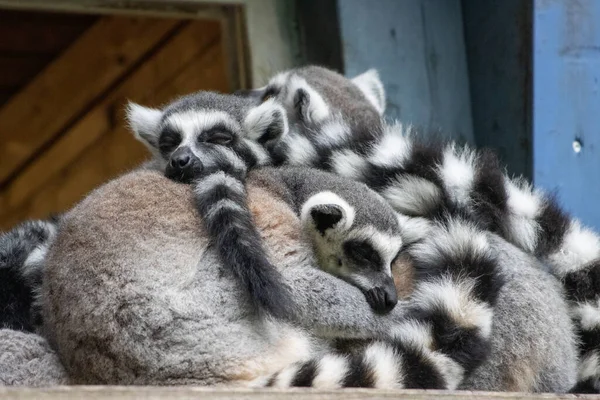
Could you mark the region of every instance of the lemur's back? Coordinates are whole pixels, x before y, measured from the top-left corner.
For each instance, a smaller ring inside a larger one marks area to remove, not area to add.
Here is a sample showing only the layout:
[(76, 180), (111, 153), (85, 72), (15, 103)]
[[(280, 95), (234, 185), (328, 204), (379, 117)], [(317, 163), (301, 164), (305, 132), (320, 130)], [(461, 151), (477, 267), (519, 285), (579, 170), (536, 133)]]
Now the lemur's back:
[[(154, 172), (137, 172), (125, 176), (97, 190), (66, 215), (56, 241), (50, 250), (44, 287), (46, 327), (69, 372), (77, 383), (148, 384), (221, 384), (247, 382), (261, 374), (277, 371), (287, 363), (306, 356), (308, 346), (303, 331), (256, 319), (247, 307), (245, 291), (238, 289), (230, 271), (221, 264), (202, 230), (191, 202), (190, 187), (171, 182)], [(471, 389), (523, 390), (543, 389), (556, 391), (567, 390), (574, 381), (574, 351), (568, 316), (556, 284), (543, 273), (528, 267), (533, 261), (511, 245), (500, 239), (493, 242), (499, 251), (501, 267), (507, 271), (507, 282), (498, 300), (491, 359), (476, 371), (465, 387)], [(302, 318), (298, 323), (318, 335), (334, 332), (369, 337), (388, 330), (403, 312), (402, 302), (387, 317), (377, 316), (370, 309), (357, 289), (315, 268), (295, 212), (275, 195), (277, 188), (258, 172), (249, 177), (249, 198), (254, 217), (273, 260), (292, 287), (294, 297), (300, 306)]]

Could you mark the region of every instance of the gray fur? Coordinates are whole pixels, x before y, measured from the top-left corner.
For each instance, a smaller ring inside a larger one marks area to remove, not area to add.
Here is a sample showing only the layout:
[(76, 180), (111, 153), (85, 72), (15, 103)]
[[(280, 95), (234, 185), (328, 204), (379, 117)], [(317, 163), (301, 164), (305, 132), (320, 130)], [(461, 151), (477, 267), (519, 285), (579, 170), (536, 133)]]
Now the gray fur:
[(564, 392), (570, 389), (576, 380), (577, 362), (576, 338), (563, 295), (563, 289), (555, 278), (539, 269), (539, 262), (497, 236), (489, 233), (490, 241), (500, 258), (507, 280), (496, 303), (492, 341), (492, 352), (486, 361), (463, 384), (463, 388), (492, 391), (513, 391)]
[[(168, 181), (155, 172), (131, 173), (98, 189), (64, 217), (62, 229), (49, 252), (43, 292), (46, 330), (75, 383), (150, 384), (194, 383), (199, 384), (247, 384), (254, 379), (279, 370), (290, 362), (306, 359), (310, 348), (317, 352), (321, 345), (304, 346), (309, 331), (313, 338), (371, 338), (387, 333), (401, 318), (406, 305), (402, 301), (391, 313), (381, 316), (372, 312), (357, 289), (315, 268), (309, 245), (303, 237), (296, 213), (256, 174), (249, 181), (248, 191), (251, 209), (273, 261), (281, 270), (301, 311), (297, 327), (258, 319), (249, 311), (247, 294), (236, 286), (230, 271), (219, 262), (205, 235), (198, 228), (199, 222), (192, 205), (190, 188)], [(575, 382), (575, 355), (573, 335), (559, 287), (551, 277), (533, 268), (536, 262), (511, 245), (491, 236), (508, 281), (499, 297), (494, 324), (494, 345), (490, 360), (479, 368), (464, 387), (469, 389), (566, 391)], [(523, 365), (533, 369), (528, 376), (519, 372)]]
[(66, 384), (68, 380), (67, 375), (55, 352), (51, 349), (46, 340), (37, 334), (24, 332), (8, 329), (0, 329), (0, 385), (7, 386), (24, 386), (35, 387)]
[[(382, 120), (379, 112), (369, 100), (364, 92), (351, 80), (329, 69), (317, 66), (305, 66), (284, 72), (271, 79), (266, 87), (255, 91), (253, 97), (264, 100), (265, 96), (277, 98), (286, 109), (291, 127), (298, 123), (303, 125), (300, 132), (320, 128), (321, 123), (314, 124), (298, 115), (293, 92), (294, 86), (289, 83), (297, 77), (302, 79), (320, 95), (331, 111), (330, 117), (344, 121), (357, 137), (371, 137), (378, 134), (381, 129)], [(375, 86), (383, 87), (375, 71), (373, 78)], [(381, 93), (376, 97), (382, 97), (383, 107), (385, 102), (385, 95)], [(312, 104), (316, 99), (308, 99)]]

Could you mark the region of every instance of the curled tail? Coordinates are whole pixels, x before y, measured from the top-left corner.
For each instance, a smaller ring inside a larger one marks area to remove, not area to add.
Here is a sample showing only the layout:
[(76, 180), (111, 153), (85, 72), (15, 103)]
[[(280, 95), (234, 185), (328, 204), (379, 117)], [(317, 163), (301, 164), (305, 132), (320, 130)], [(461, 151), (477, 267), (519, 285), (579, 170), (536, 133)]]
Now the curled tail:
[(416, 289), (409, 299), (411, 306), (406, 319), (397, 325), (387, 338), (376, 340), (358, 349), (350, 354), (328, 353), (304, 362), (293, 364), (264, 380), (264, 387), (302, 387), (331, 388), (353, 387), (392, 388), (455, 389), (485, 358), (489, 352), (494, 303), (503, 284), (503, 279), (488, 245), (486, 235), (470, 224), (454, 220), (448, 220), (443, 224), (437, 225), (425, 241), (412, 247), (409, 251), (414, 258), (419, 277)]
[(40, 323), (40, 316), (36, 306), (36, 295), (41, 285), (45, 254), (56, 234), (56, 220), (35, 220), (22, 223), (11, 230), (0, 235), (0, 328), (6, 328), (25, 331), (34, 331), (34, 326)]
[(214, 241), (215, 247), (225, 265), (232, 268), (234, 274), (251, 296), (256, 306), (279, 318), (290, 319), (294, 313), (294, 306), (291, 295), (280, 273), (269, 261), (259, 233), (255, 226), (247, 202), (247, 195), (242, 179), (224, 171), (217, 171), (197, 181), (194, 188), (196, 206), (204, 222), (208, 234)]
[(459, 216), (468, 219), (479, 227), (493, 232), (527, 252), (538, 257), (563, 284), (571, 305), (571, 310), (576, 328), (580, 331), (582, 360), (579, 377), (589, 383), (577, 385), (589, 387), (592, 381), (596, 392), (600, 391), (600, 236), (563, 211), (553, 196), (535, 189), (523, 180), (509, 178), (493, 153), (488, 151), (476, 151), (449, 143), (424, 143), (411, 137), (411, 131), (398, 124), (387, 126), (383, 135), (366, 155), (359, 155), (350, 148), (332, 151), (329, 164), (334, 171), (363, 181), (381, 194), (401, 214), (438, 220), (450, 216)]

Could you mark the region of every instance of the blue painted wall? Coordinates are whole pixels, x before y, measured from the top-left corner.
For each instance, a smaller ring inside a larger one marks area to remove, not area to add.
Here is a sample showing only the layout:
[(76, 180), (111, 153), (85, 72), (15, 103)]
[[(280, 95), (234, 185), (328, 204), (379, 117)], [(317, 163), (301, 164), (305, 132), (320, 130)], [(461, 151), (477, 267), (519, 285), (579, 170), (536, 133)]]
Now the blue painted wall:
[[(600, 230), (600, 95), (599, 90), (600, 68), (600, 0), (534, 0), (534, 129), (534, 181), (537, 186), (550, 190), (557, 190), (561, 203), (572, 213), (588, 225)], [(573, 144), (577, 139), (583, 144), (580, 152), (574, 151)]]
[(532, 2), (528, 0), (504, 0), (500, 1), (480, 0), (462, 0), (463, 13), (471, 95), (475, 142), (478, 147), (489, 147), (494, 149), (506, 165), (510, 174), (521, 175), (531, 179), (533, 166), (532, 155), (532, 86), (531, 82), (532, 72)]
[(338, 0), (338, 7), (345, 74), (352, 77), (371, 67), (376, 67), (379, 71), (387, 91), (387, 116), (434, 130), (442, 130), (445, 135), (473, 143), (469, 86), (464, 43), (461, 4), (460, 0)]

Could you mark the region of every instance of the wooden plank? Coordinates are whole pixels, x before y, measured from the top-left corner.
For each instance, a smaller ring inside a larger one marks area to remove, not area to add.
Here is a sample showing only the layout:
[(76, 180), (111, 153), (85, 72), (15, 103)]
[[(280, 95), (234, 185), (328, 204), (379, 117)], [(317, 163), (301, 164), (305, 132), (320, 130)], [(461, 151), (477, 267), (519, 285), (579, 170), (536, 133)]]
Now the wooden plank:
[(148, 19), (107, 17), (100, 20), (77, 40), (60, 58), (51, 64), (26, 87), (0, 109), (0, 149), (0, 184), (4, 184), (30, 157), (57, 134), (71, 121), (83, 111), (111, 85), (121, 77), (163, 38), (179, 25), (178, 21), (162, 19)]
[(97, 20), (97, 16), (91, 15), (22, 11), (0, 10), (0, 52), (56, 55), (62, 51)]
[[(113, 129), (115, 124), (124, 125), (124, 117), (123, 112), (125, 99), (145, 103), (155, 99), (154, 92), (160, 90), (161, 85), (169, 83), (190, 63), (204, 51), (219, 41), (220, 29), (218, 22), (191, 22), (169, 41), (100, 102), (90, 110), (46, 151), (14, 178), (0, 194), (0, 209), (4, 210), (0, 215), (9, 213), (20, 205), (30, 194), (34, 192), (55, 174), (76, 159), (85, 149), (93, 144), (103, 135)], [(182, 87), (180, 92), (169, 91), (170, 97), (184, 92), (187, 87)], [(166, 101), (170, 98), (166, 97), (160, 101)]]
[[(292, 67), (301, 61), (298, 32), (295, 26), (289, 22), (294, 17), (296, 1), (292, 0), (133, 0), (126, 1), (116, 0), (0, 0), (0, 6), (15, 9), (46, 10), (93, 13), (153, 15), (157, 14), (178, 16), (184, 18), (213, 17), (220, 7), (243, 6), (245, 17), (246, 36), (251, 55), (249, 67), (252, 86), (260, 86), (266, 83), (273, 74)], [(346, 0), (338, 3), (344, 4)]]
[[(105, 118), (105, 122), (95, 122), (103, 126), (110, 126), (109, 131), (99, 134), (99, 139), (89, 144), (84, 151), (74, 154), (75, 160), (60, 171), (55, 171), (52, 176), (44, 180), (40, 186), (32, 186), (38, 191), (28, 196), (28, 200), (5, 212), (0, 217), (0, 229), (5, 229), (26, 218), (42, 218), (51, 213), (68, 209), (92, 189), (121, 173), (136, 166), (147, 157), (147, 152), (143, 146), (136, 141), (124, 125), (122, 113), (124, 97), (115, 109), (118, 116), (110, 116), (106, 113), (97, 113)], [(160, 80), (153, 88), (152, 81), (138, 81), (148, 90), (155, 90), (135, 99), (145, 104), (162, 104), (176, 96), (198, 90), (226, 90), (228, 86), (224, 65), (222, 44), (217, 40), (211, 47), (199, 54), (169, 81)], [(26, 189), (27, 181), (23, 181), (22, 189)], [(109, 121), (119, 121), (115, 126)], [(53, 168), (48, 160), (48, 168)]]
[(13, 87), (15, 90), (24, 85), (45, 67), (53, 59), (53, 55), (41, 54), (8, 54), (0, 52), (0, 86), (5, 87)]
[(343, 400), (366, 399), (374, 400), (389, 399), (435, 400), (485, 399), (496, 400), (553, 399), (573, 399), (598, 398), (591, 395), (543, 394), (492, 392), (457, 391), (421, 390), (392, 390), (358, 389), (332, 390), (298, 389), (281, 390), (275, 389), (219, 388), (201, 387), (143, 387), (139, 386), (123, 387), (111, 387), (76, 386), (36, 389), (29, 389), (6, 388), (0, 389), (0, 396), (7, 400), (69, 400), (73, 399), (108, 400), (131, 400), (135, 399), (160, 400), (200, 399), (215, 400), (245, 399), (249, 400), (270, 399), (314, 400), (337, 399)]

